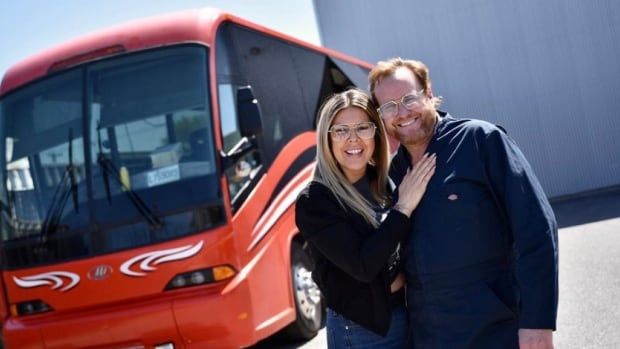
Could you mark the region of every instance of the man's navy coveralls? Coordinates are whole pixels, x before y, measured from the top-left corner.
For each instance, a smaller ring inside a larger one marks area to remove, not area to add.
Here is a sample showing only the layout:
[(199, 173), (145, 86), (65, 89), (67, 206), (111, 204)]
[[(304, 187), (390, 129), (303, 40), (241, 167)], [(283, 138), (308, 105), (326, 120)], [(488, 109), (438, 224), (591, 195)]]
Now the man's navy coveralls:
[[(412, 215), (412, 230), (406, 243), (404, 253), (407, 282), (407, 298), (413, 336), (413, 346), (417, 348), (518, 348), (518, 328), (543, 329), (555, 329), (558, 297), (558, 272), (557, 227), (554, 215), (546, 197), (528, 162), (512, 140), (497, 126), (478, 120), (456, 119), (440, 111), (440, 118), (434, 135), (427, 148), (427, 153), (437, 153), (436, 171), (421, 202)], [(391, 177), (398, 186), (410, 164), (410, 156), (402, 145), (392, 161)]]

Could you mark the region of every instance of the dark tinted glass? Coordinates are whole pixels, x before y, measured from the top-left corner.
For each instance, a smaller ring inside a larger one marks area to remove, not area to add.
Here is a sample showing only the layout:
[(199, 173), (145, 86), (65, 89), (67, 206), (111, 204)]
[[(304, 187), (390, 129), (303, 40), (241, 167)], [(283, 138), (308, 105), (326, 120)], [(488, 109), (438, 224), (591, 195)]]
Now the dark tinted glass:
[(203, 231), (223, 222), (225, 218), (216, 162), (210, 106), (208, 102), (207, 49), (197, 45), (185, 45), (108, 59), (76, 68), (30, 84), (1, 100), (1, 119), (0, 164), (5, 170), (1, 184), (2, 259), (5, 267), (22, 267), (68, 260), (140, 246)]

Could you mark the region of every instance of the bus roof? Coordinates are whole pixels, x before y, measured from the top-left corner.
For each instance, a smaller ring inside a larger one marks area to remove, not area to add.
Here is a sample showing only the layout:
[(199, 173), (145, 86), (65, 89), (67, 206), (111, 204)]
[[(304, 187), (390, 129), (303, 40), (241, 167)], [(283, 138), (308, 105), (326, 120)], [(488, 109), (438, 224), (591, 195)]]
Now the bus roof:
[(312, 49), (317, 50), (329, 55), (364, 67), (371, 68), (368, 63), (345, 55), (335, 51), (311, 44), (251, 22), (214, 8), (203, 8), (156, 16), (133, 21), (112, 27), (68, 41), (25, 59), (9, 68), (3, 78), (0, 87), (0, 96), (34, 80), (42, 77), (56, 70), (60, 70), (86, 62), (120, 53), (134, 52), (150, 48), (164, 46), (172, 44), (196, 42), (211, 46), (213, 42), (217, 28), (221, 22), (228, 21), (236, 23)]

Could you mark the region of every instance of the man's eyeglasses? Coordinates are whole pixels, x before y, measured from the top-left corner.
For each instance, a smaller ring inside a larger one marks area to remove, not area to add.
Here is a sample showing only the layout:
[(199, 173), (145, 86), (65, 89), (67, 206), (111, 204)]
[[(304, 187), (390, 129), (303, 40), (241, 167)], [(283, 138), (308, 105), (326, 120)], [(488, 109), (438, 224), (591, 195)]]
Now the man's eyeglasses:
[(357, 136), (362, 139), (370, 139), (374, 137), (376, 130), (376, 125), (372, 122), (361, 122), (363, 123), (347, 124), (343, 124), (333, 125), (328, 131), (331, 135), (334, 140), (341, 141), (345, 140), (351, 137), (351, 132), (354, 131)]
[(425, 97), (424, 93), (424, 89), (421, 90), (412, 92), (412, 93), (402, 96), (400, 100), (395, 100), (387, 102), (381, 105), (377, 110), (383, 119), (389, 119), (396, 116), (398, 113), (398, 104), (402, 104), (405, 109), (410, 110), (421, 106)]

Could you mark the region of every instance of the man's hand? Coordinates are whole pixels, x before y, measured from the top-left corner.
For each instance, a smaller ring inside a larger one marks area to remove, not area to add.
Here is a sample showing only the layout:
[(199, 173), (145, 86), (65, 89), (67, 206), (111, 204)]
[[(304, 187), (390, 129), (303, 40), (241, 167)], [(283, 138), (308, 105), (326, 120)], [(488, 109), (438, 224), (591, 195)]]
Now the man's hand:
[(518, 333), (519, 341), (519, 349), (553, 349), (553, 331), (545, 329), (519, 329)]

